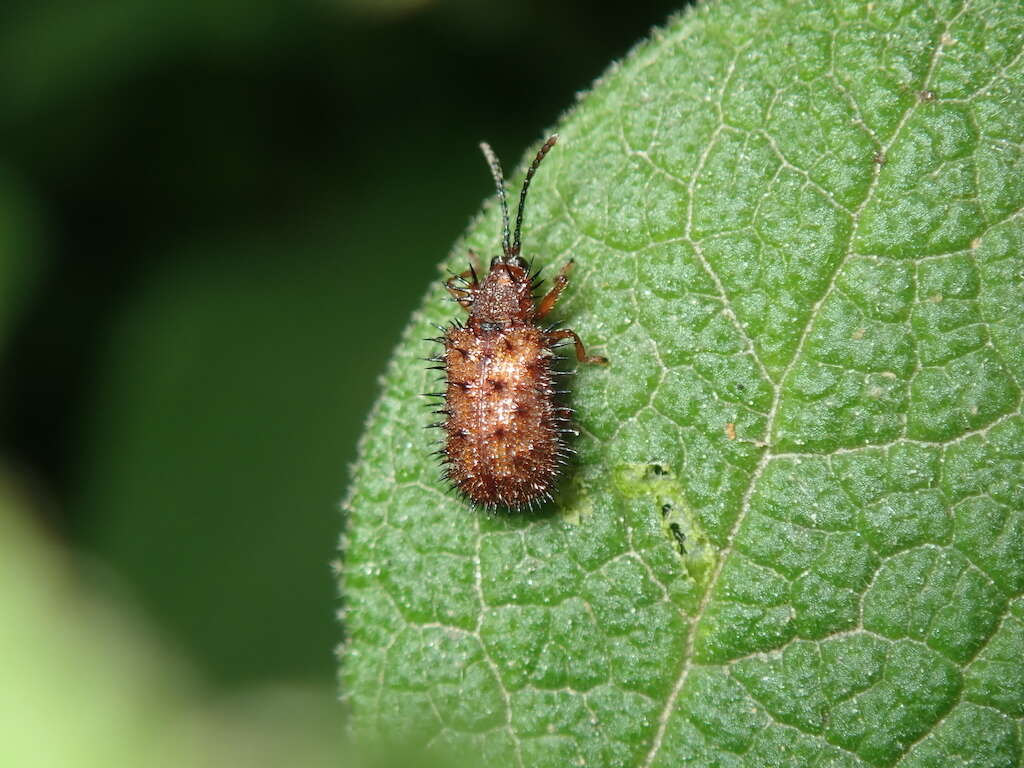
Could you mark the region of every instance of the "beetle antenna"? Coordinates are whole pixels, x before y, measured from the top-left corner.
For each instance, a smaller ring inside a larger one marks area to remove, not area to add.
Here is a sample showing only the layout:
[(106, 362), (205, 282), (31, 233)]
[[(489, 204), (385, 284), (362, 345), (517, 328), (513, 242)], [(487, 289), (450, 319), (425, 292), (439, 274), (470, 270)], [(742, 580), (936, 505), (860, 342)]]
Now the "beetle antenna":
[(479, 145), (488, 163), (493, 176), (502, 208), (503, 230), (503, 252), (506, 258), (510, 255), (510, 221), (503, 174), (500, 162), (488, 143), (484, 142)]
[(510, 253), (507, 247), (507, 238), (506, 242), (506, 254), (510, 256), (518, 256), (521, 249), (521, 230), (523, 219), (524, 207), (528, 189), (533, 176), (543, 159), (559, 138), (558, 134), (554, 134), (547, 139), (538, 152), (528, 170), (521, 189), (516, 220), (514, 241)]

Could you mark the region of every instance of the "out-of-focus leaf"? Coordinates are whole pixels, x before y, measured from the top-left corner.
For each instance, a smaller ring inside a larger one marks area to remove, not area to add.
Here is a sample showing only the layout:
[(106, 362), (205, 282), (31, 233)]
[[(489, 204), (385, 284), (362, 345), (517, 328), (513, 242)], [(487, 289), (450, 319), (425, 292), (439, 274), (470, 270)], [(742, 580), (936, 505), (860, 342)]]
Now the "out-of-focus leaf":
[(4, 168), (0, 166), (0, 349), (6, 340), (12, 323), (26, 304), (33, 284), (43, 268), (44, 263), (35, 211), (23, 187)]
[(329, 687), (260, 689), (235, 698), (213, 698), (189, 667), (155, 639), (124, 600), (98, 595), (96, 575), (74, 564), (64, 552), (40, 535), (25, 514), (23, 498), (6, 472), (0, 467), (0, 656), (5, 662), (4, 684), (0, 688), (0, 765), (24, 768), (86, 768), (128, 765), (157, 768), (186, 765), (254, 768), (292, 764), (320, 767), (354, 765), (346, 760), (338, 725), (339, 708)]

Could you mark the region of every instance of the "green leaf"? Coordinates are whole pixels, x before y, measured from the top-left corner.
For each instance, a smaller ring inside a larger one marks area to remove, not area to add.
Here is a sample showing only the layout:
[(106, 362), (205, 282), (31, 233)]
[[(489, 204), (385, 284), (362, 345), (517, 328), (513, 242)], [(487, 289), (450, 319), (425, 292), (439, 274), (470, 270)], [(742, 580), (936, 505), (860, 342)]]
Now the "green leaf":
[[(552, 505), (538, 514), (487, 514), (469, 507), (443, 488), (418, 393), (436, 389), (422, 363), (432, 326), (457, 316), (437, 283), (399, 345), (367, 427), (349, 500), (343, 587), (347, 609), (342, 674), (357, 730), (372, 737), (416, 736), (483, 756), (486, 764), (521, 766), (831, 765), (836, 766), (1018, 765), (1024, 712), (1024, 420), (1021, 416), (1024, 337), (1024, 9), (1007, 2), (726, 2), (703, 4), (677, 19), (608, 72), (559, 126), (562, 139), (537, 175), (526, 224), (525, 249), (550, 274), (572, 254), (578, 266), (558, 316), (611, 365), (581, 366), (575, 384), (579, 456)], [(495, 252), (498, 214), (490, 204), (445, 265), (461, 272), (468, 249)]]

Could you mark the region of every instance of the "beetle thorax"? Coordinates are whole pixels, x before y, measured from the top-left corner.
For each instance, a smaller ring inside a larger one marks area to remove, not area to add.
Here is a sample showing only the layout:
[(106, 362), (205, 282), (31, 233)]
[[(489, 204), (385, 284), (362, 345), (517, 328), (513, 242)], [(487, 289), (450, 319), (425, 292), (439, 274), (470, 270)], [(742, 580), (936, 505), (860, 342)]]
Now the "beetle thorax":
[(487, 330), (490, 325), (496, 329), (527, 321), (533, 314), (533, 301), (531, 283), (528, 272), (517, 265), (499, 262), (493, 265), (481, 286), (475, 292), (469, 314), (469, 324)]

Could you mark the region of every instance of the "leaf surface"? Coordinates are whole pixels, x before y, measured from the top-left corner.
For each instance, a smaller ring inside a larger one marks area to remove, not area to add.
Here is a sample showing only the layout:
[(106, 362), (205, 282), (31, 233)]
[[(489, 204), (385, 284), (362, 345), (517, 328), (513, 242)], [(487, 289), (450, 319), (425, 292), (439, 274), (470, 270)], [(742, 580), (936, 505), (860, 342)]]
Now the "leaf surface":
[[(578, 264), (557, 316), (611, 365), (580, 367), (574, 387), (579, 456), (551, 506), (536, 514), (490, 515), (468, 508), (440, 482), (420, 393), (438, 389), (419, 359), (433, 352), (424, 339), (456, 316), (438, 282), (417, 312), (383, 380), (384, 389), (367, 426), (349, 500), (343, 587), (347, 609), (342, 678), (358, 731), (390, 738), (406, 734), (482, 756), (487, 764), (533, 766), (819, 765), (850, 766), (1017, 765), (1024, 712), (1024, 419), (1020, 416), (1024, 360), (1024, 11), (1007, 2), (731, 2), (705, 4), (677, 18), (605, 75), (559, 126), (561, 137), (533, 185), (523, 245), (549, 275), (571, 255)], [(446, 266), (464, 270), (466, 248), (495, 253), (499, 220), (492, 204), (454, 251)]]

